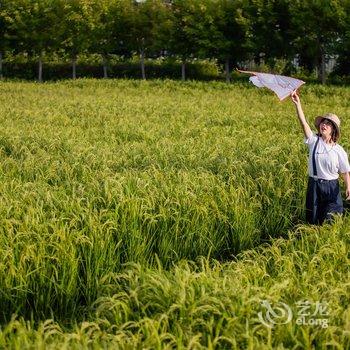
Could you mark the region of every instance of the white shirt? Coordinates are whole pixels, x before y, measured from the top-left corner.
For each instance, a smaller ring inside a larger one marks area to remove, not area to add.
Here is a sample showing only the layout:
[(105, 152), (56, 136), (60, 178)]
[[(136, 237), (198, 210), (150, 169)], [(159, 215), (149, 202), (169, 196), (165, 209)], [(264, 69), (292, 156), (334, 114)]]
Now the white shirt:
[[(315, 154), (316, 167), (317, 171), (317, 179), (333, 180), (339, 178), (339, 173), (343, 173), (350, 172), (350, 167), (349, 163), (348, 156), (343, 147), (337, 144), (331, 145), (327, 144), (323, 141), (322, 137), (320, 137)], [(318, 136), (313, 133), (309, 139), (304, 139), (305, 144), (307, 144), (309, 149), (308, 170), (309, 176), (314, 177), (312, 161), (312, 156), (314, 147), (316, 143)]]

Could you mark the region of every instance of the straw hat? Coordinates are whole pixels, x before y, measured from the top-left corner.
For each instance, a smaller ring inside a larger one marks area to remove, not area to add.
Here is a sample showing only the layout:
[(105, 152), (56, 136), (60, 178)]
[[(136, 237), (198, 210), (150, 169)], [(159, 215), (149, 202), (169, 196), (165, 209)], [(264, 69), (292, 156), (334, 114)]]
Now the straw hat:
[(323, 119), (326, 119), (331, 121), (335, 127), (336, 129), (336, 139), (339, 139), (340, 135), (340, 120), (338, 116), (332, 113), (328, 113), (322, 116), (317, 116), (314, 123), (318, 131), (319, 129), (319, 127)]

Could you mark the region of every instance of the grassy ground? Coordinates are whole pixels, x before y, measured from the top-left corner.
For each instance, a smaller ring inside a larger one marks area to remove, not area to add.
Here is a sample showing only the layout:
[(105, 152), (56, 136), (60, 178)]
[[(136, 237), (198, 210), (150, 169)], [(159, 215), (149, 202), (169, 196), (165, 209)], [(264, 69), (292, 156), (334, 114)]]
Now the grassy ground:
[[(3, 82), (0, 86), (0, 196), (0, 285), (1, 317), (0, 348), (83, 348), (87, 347), (154, 348), (174, 347), (185, 348), (349, 348), (350, 317), (349, 304), (349, 221), (347, 217), (321, 229), (301, 225), (306, 178), (306, 150), (292, 104), (288, 102), (280, 103), (271, 93), (243, 84), (204, 83), (79, 80), (46, 84)], [(343, 137), (340, 143), (348, 150), (350, 125), (347, 119), (350, 89), (337, 87), (306, 86), (301, 89), (305, 112), (311, 117), (331, 111), (342, 117)], [(287, 303), (295, 316), (299, 302), (328, 302), (328, 326), (298, 325), (296, 319), (268, 328), (257, 315), (264, 310), (263, 300)]]

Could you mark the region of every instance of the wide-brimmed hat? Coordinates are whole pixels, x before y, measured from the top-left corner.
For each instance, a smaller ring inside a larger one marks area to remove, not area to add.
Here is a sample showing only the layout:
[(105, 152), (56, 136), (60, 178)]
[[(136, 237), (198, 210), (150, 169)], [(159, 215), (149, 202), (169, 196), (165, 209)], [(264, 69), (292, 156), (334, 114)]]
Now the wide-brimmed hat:
[(332, 113), (328, 113), (322, 116), (317, 116), (315, 119), (315, 125), (318, 130), (319, 130), (319, 127), (323, 119), (326, 119), (331, 121), (335, 127), (336, 131), (336, 139), (338, 140), (340, 136), (340, 120), (338, 116)]

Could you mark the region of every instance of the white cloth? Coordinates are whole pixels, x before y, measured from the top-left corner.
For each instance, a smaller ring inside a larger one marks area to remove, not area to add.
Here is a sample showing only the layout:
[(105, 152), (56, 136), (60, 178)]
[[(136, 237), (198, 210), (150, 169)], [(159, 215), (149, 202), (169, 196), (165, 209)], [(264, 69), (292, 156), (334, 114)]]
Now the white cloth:
[(265, 73), (253, 72), (248, 72), (254, 74), (249, 80), (257, 87), (265, 87), (275, 92), (279, 99), (282, 100), (289, 96), (301, 86), (305, 83), (304, 81), (290, 77), (279, 75)]
[[(326, 144), (323, 140), (321, 136), (317, 146), (315, 157), (317, 173), (317, 178), (321, 179), (330, 180), (339, 179), (339, 173), (343, 173), (350, 172), (350, 167), (349, 163), (348, 156), (343, 147), (338, 144), (332, 145)], [(313, 150), (317, 140), (318, 136), (313, 133), (309, 139), (304, 138), (304, 143), (307, 144), (309, 150), (308, 169), (309, 176), (314, 177), (313, 171), (312, 158)]]
[(260, 88), (265, 87), (275, 92), (279, 99), (282, 100), (289, 96), (301, 86), (306, 82), (295, 78), (280, 75), (265, 73), (256, 72), (250, 71), (238, 70), (239, 72), (248, 74), (252, 75), (249, 80), (256, 86)]

